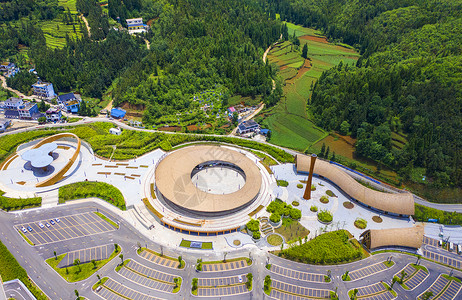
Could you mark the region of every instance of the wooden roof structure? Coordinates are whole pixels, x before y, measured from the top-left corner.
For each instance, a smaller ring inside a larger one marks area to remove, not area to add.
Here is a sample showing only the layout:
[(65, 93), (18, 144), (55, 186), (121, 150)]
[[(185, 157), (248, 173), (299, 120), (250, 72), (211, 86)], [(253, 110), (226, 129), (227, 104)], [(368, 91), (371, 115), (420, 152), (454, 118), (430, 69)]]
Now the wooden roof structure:
[(367, 230), (360, 235), (363, 237), (363, 242), (368, 249), (372, 249), (382, 247), (391, 246), (395, 246), (413, 248), (417, 249), (421, 247), (423, 242), (424, 232), (424, 224), (420, 224), (415, 226), (407, 228), (402, 228), (380, 229), (377, 230), (373, 229)]
[[(344, 171), (326, 161), (320, 160), (318, 159), (315, 164), (314, 173), (315, 174), (325, 177), (334, 183), (350, 196), (360, 202), (371, 207), (387, 212), (402, 215), (414, 215), (415, 209), (413, 195), (410, 193), (387, 193), (370, 189), (362, 185)], [(296, 168), (298, 172), (303, 172), (308, 173), (310, 166), (310, 157), (305, 155), (298, 154), (296, 157)]]

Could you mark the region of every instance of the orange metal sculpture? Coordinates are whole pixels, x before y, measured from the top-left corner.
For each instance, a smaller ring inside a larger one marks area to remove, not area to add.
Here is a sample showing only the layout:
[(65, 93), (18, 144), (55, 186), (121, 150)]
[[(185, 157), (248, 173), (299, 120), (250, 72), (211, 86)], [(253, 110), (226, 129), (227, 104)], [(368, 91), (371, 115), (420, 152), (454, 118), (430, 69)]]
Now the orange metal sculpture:
[(311, 195), (312, 177), (315, 163), (317, 156), (316, 154), (312, 154), (311, 156), (311, 160), (309, 174), (307, 182), (305, 191), (303, 197), (305, 200), (309, 200), (311, 199)]

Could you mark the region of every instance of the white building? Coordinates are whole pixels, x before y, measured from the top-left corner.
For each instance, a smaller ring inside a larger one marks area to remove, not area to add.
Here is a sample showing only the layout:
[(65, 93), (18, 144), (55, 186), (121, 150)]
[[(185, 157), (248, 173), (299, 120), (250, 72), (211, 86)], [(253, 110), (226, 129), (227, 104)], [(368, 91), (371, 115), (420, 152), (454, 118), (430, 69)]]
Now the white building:
[(5, 119), (0, 119), (0, 132), (4, 132), (11, 123), (11, 120)]
[(121, 128), (117, 127), (118, 128), (112, 128), (109, 130), (110, 134), (117, 135), (121, 135), (122, 131)]
[(60, 109), (51, 108), (47, 110), (45, 114), (47, 122), (57, 122), (61, 120), (62, 114)]
[(135, 18), (131, 19), (126, 19), (127, 27), (130, 34), (146, 32), (148, 29), (149, 28), (148, 25), (144, 24), (142, 18)]
[(52, 83), (49, 83), (43, 82), (39, 80), (36, 84), (32, 85), (34, 95), (38, 96), (41, 98), (49, 100), (55, 98), (56, 96)]
[(18, 109), (23, 106), (24, 106), (24, 102), (23, 99), (14, 97), (10, 97), (10, 98), (4, 101), (0, 104), (4, 109)]

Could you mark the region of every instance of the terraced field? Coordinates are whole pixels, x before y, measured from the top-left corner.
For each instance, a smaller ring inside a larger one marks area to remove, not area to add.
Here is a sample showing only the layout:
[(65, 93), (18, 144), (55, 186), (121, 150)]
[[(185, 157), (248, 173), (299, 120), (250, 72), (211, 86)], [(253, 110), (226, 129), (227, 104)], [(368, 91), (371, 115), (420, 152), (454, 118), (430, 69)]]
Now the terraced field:
[[(264, 112), (264, 121), (272, 131), (271, 142), (276, 144), (293, 148), (302, 151), (318, 141), (326, 137), (327, 133), (317, 127), (309, 120), (310, 114), (307, 108), (307, 102), (311, 94), (311, 85), (321, 76), (322, 72), (338, 65), (342, 60), (344, 64), (354, 64), (359, 57), (355, 50), (338, 45), (328, 43), (327, 39), (317, 30), (303, 27), (288, 22), (289, 35), (295, 34), (300, 39), (300, 47), (296, 47), (291, 42), (286, 41), (273, 47), (267, 56), (270, 62), (276, 64), (279, 68), (278, 76), (284, 84), (283, 90), (285, 96), (276, 107), (269, 111)], [(308, 47), (308, 59), (301, 58), (301, 52), (305, 43)]]
[[(56, 19), (53, 20), (40, 22), (43, 31), (46, 39), (47, 46), (51, 48), (62, 48), (66, 43), (65, 37), (67, 33), (70, 38), (75, 39), (77, 36), (81, 38), (80, 24), (71, 25), (67, 25), (60, 21)], [(75, 33), (74, 30), (74, 25), (75, 27)]]

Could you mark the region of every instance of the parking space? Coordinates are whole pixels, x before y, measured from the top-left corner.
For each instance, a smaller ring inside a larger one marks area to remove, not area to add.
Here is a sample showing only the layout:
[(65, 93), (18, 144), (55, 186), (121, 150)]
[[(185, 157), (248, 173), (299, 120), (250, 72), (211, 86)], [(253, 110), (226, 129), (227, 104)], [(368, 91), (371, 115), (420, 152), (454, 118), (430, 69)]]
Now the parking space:
[(35, 245), (41, 245), (64, 241), (81, 237), (113, 231), (116, 229), (113, 226), (92, 212), (88, 212), (86, 213), (71, 215), (54, 219), (44, 220), (33, 222), (24, 223), (19, 225), (14, 225), (15, 229), (21, 232)]
[(379, 283), (374, 284), (358, 288), (357, 289), (358, 291), (357, 296), (360, 297), (368, 296), (380, 293), (386, 291), (386, 289), (383, 284), (379, 282)]
[(273, 264), (271, 267), (271, 272), (281, 275), (285, 277), (289, 277), (298, 280), (310, 282), (324, 283), (325, 282), (324, 277), (324, 275), (320, 274), (316, 274), (305, 272), (297, 271), (282, 267), (278, 265)]
[(386, 291), (386, 292), (370, 296), (363, 297), (357, 299), (366, 300), (391, 300), (395, 298), (395, 297), (390, 291)]
[(176, 276), (162, 272), (149, 268), (132, 260), (131, 260), (127, 263), (126, 267), (146, 277), (159, 281), (167, 283), (174, 283), (174, 278), (178, 276)]
[(421, 269), (418, 270), (418, 271), (413, 274), (413, 276), (406, 281), (404, 283), (405, 286), (409, 288), (409, 290), (412, 290), (419, 286), (429, 275), (429, 273)]
[(461, 283), (458, 282), (454, 280), (452, 280), (447, 288), (437, 299), (444, 300), (448, 300), (459, 299), (461, 298), (456, 298), (460, 291), (462, 286)]
[(175, 269), (177, 269), (179, 265), (179, 262), (174, 260), (169, 259), (164, 257), (161, 257), (149, 251), (145, 250), (140, 253), (141, 257), (152, 262), (156, 264)]
[(425, 249), (423, 250), (424, 257), (428, 258), (437, 262), (438, 262), (460, 269), (462, 268), (462, 259), (454, 254), (454, 257), (451, 257), (451, 255), (448, 251), (448, 255), (444, 255)]
[(368, 277), (374, 274), (378, 273), (387, 269), (387, 266), (382, 262), (381, 262), (354, 271), (350, 272), (349, 275), (352, 281), (357, 280)]
[(229, 296), (241, 294), (249, 292), (244, 284), (243, 284), (231, 286), (226, 287), (208, 288), (199, 287), (197, 293), (198, 291), (198, 296), (205, 297), (214, 297)]
[(203, 263), (202, 267), (202, 271), (205, 272), (217, 272), (234, 270), (247, 267), (248, 265), (246, 260), (238, 260), (240, 261), (236, 261), (224, 263), (211, 264)]
[(150, 289), (156, 290), (169, 293), (172, 293), (174, 286), (173, 284), (169, 284), (148, 278), (144, 276), (142, 276), (125, 267), (124, 267), (120, 269), (119, 274), (120, 275), (136, 283), (146, 287)]
[[(282, 291), (272, 289), (270, 295), (273, 299), (284, 300), (312, 300), (312, 298), (308, 298), (297, 295), (294, 295), (282, 292)], [(328, 299), (330, 299), (329, 297)]]
[(276, 280), (272, 280), (272, 288), (285, 292), (296, 295), (298, 295), (311, 298), (322, 299), (330, 299), (330, 292), (329, 290), (321, 289), (316, 289), (303, 287), (286, 283)]
[(98, 295), (105, 299), (110, 300), (126, 300), (125, 298), (121, 297), (110, 290), (103, 286), (99, 292), (97, 292)]
[(74, 251), (67, 253), (65, 257), (59, 262), (58, 267), (61, 268), (73, 265), (73, 262), (78, 258), (82, 264), (89, 262), (93, 260), (97, 261), (104, 260), (110, 257), (110, 256), (115, 249), (113, 244), (100, 246)]
[(198, 286), (201, 287), (211, 287), (226, 286), (239, 284), (247, 282), (247, 278), (245, 274), (234, 276), (233, 276), (217, 278), (199, 278), (198, 281)]
[(446, 286), (449, 282), (447, 279), (440, 275), (437, 279), (423, 294), (429, 291), (431, 291), (435, 296), (439, 294)]
[[(120, 295), (125, 299), (142, 300), (161, 300), (158, 298), (156, 298), (134, 290), (129, 288), (110, 278), (104, 283), (105, 287), (116, 293)], [(118, 299), (120, 298), (115, 298)]]

